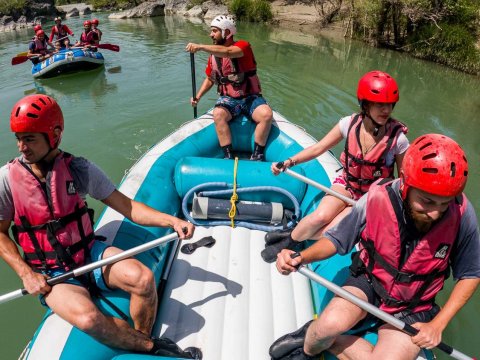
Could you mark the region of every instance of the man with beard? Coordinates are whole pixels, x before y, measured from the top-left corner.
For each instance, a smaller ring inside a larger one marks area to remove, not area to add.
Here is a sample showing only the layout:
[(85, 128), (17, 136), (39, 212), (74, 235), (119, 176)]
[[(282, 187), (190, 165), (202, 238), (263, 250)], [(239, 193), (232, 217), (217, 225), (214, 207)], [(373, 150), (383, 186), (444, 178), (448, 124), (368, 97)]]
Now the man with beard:
[(207, 65), (206, 72), (207, 76), (196, 95), (191, 101), (192, 106), (196, 106), (203, 95), (208, 92), (215, 83), (220, 96), (215, 105), (213, 116), (220, 145), (223, 150), (225, 159), (233, 159), (232, 139), (228, 122), (233, 118), (241, 114), (247, 115), (256, 123), (254, 148), (250, 160), (264, 160), (264, 152), (271, 126), (273, 115), (271, 109), (262, 96), (260, 84), (256, 71), (256, 61), (250, 44), (245, 40), (234, 41), (233, 37), (237, 31), (234, 19), (230, 16), (221, 15), (214, 18), (211, 24), (210, 36), (213, 41), (213, 45), (209, 45), (190, 43), (186, 45), (186, 51), (193, 53), (203, 51), (210, 54)]
[[(359, 307), (340, 297), (334, 297), (316, 321), (308, 323), (302, 328), (277, 340), (270, 349), (273, 359), (315, 359), (325, 349), (339, 358), (358, 359), (376, 358), (415, 359), (422, 348), (431, 349), (440, 343), (443, 331), (451, 320), (473, 294), (480, 282), (480, 240), (477, 220), (474, 209), (463, 193), (467, 181), (468, 165), (464, 152), (456, 142), (446, 136), (435, 134), (427, 134), (415, 140), (405, 154), (400, 179), (394, 180), (384, 179), (373, 184), (368, 193), (361, 198), (346, 217), (309, 248), (299, 253), (284, 249), (277, 258), (277, 268), (284, 276), (296, 270), (299, 265), (328, 258), (337, 253), (348, 254), (357, 243), (360, 250), (353, 257), (350, 276), (344, 284), (344, 289), (419, 330), (418, 334), (412, 337), (388, 324), (378, 321), (378, 341), (375, 346), (363, 339), (345, 332), (362, 326), (366, 319), (371, 322), (373, 317)], [(442, 287), (451, 270), (456, 281), (454, 288), (442, 309), (435, 303), (435, 297)]]

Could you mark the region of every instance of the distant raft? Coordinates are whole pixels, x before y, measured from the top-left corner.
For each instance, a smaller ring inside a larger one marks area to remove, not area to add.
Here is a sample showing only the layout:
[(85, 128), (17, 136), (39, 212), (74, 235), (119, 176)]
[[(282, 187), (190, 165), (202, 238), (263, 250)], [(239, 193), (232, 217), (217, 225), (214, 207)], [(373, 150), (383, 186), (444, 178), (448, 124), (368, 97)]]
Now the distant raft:
[(69, 49), (63, 50), (49, 58), (32, 66), (32, 74), (34, 78), (48, 78), (57, 76), (62, 74), (94, 69), (104, 65), (104, 58), (102, 53), (79, 48)]

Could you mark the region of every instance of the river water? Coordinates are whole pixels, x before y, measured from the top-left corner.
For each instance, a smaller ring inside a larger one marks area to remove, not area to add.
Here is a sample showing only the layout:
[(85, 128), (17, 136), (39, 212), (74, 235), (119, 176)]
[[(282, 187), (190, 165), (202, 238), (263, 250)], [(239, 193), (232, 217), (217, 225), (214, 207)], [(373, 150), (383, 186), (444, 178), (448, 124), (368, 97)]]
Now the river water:
[[(187, 42), (209, 43), (208, 26), (202, 23), (193, 23), (177, 17), (119, 20), (107, 20), (107, 14), (99, 14), (100, 26), (104, 35), (103, 42), (121, 45), (120, 53), (104, 50), (105, 69), (40, 81), (32, 79), (29, 62), (11, 67), (11, 57), (26, 50), (32, 29), (0, 34), (0, 164), (4, 163), (17, 155), (14, 136), (9, 131), (9, 113), (15, 102), (27, 94), (44, 93), (56, 98), (63, 110), (66, 129), (63, 136), (62, 148), (74, 154), (87, 157), (103, 168), (115, 183), (119, 183), (124, 173), (146, 150), (193, 116), (189, 102), (191, 94), (190, 56), (183, 51)], [(395, 109), (394, 116), (408, 124), (410, 141), (424, 133), (442, 133), (454, 138), (464, 147), (470, 164), (470, 176), (466, 191), (478, 214), (480, 210), (480, 171), (478, 165), (480, 149), (480, 101), (478, 94), (480, 79), (431, 63), (414, 59), (400, 53), (367, 47), (360, 43), (341, 38), (313, 36), (297, 32), (274, 29), (267, 26), (241, 23), (238, 30), (239, 38), (247, 39), (253, 44), (265, 97), (272, 107), (319, 139), (343, 116), (357, 111), (356, 88), (359, 77), (366, 72), (375, 69), (387, 71), (395, 77), (400, 87), (400, 100)], [(32, 335), (45, 311), (35, 299), (28, 296), (0, 306), (1, 331), (0, 359), (16, 359)], [(444, 334), (444, 341), (469, 355), (478, 356), (480, 333), (480, 297), (478, 293), (451, 323)], [(0, 294), (22, 287), (21, 283), (11, 269), (0, 260)], [(197, 53), (196, 59), (197, 89), (203, 80), (206, 53)], [(213, 90), (199, 104), (199, 113), (205, 112), (213, 105), (216, 95)], [(79, 37), (84, 18), (65, 21)], [(449, 281), (444, 292), (439, 297), (439, 304), (444, 303), (453, 283)], [(100, 212), (102, 205), (91, 201), (90, 205)], [(337, 156), (341, 149), (338, 145), (334, 150)], [(448, 358), (437, 352), (440, 359)]]

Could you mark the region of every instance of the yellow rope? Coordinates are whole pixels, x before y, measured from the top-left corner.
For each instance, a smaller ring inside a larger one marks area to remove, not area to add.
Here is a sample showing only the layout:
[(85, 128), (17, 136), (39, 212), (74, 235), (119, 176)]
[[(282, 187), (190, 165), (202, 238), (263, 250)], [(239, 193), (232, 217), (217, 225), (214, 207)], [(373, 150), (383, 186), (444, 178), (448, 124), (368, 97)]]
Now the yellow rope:
[(238, 196), (236, 192), (237, 184), (237, 175), (238, 161), (238, 157), (235, 157), (234, 166), (233, 191), (232, 195), (230, 199), (231, 207), (229, 211), (229, 217), (231, 221), (231, 226), (233, 229), (234, 225), (234, 220), (236, 213), (236, 203), (238, 200)]

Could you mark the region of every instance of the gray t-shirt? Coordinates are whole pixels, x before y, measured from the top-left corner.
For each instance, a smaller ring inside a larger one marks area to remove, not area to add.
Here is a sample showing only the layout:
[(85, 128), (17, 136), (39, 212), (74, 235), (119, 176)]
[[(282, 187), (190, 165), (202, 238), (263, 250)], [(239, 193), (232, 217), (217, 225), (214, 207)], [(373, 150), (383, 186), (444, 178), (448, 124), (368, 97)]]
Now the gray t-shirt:
[[(82, 157), (74, 157), (70, 164), (70, 171), (72, 175), (75, 187), (81, 197), (85, 199), (86, 195), (90, 195), (93, 199), (101, 200), (105, 199), (112, 194), (115, 189), (114, 185), (104, 172), (94, 164)], [(14, 216), (14, 208), (11, 190), (9, 183), (8, 165), (4, 165), (0, 170), (0, 220), (12, 220)]]
[[(450, 255), (450, 261), (454, 279), (480, 278), (480, 238), (477, 218), (472, 204), (468, 201), (466, 212), (462, 218), (457, 238)], [(349, 215), (344, 218), (336, 225), (327, 231), (324, 236), (330, 240), (336, 248), (339, 254), (344, 255), (350, 252), (359, 241), (361, 230), (365, 227), (366, 221), (366, 211), (367, 193), (363, 197), (359, 199)], [(399, 188), (400, 182), (398, 179), (391, 185), (400, 202)]]

